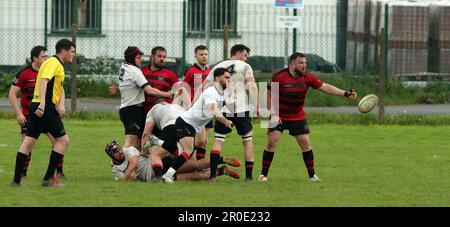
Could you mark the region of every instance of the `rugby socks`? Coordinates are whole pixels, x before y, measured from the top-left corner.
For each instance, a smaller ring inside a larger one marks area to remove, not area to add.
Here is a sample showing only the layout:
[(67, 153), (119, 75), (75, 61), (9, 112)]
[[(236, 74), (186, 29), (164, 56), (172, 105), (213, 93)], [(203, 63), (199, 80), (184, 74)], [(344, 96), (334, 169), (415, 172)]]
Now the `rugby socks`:
[(29, 164), (31, 160), (31, 151), (27, 158), (22, 169), (21, 177), (22, 176), (27, 176), (27, 172)]
[(188, 160), (190, 159), (190, 157), (188, 153), (184, 151), (185, 152), (181, 152), (183, 153), (175, 159), (171, 167), (172, 168), (176, 171), (177, 170)]
[(269, 170), (270, 167), (273, 159), (274, 153), (275, 152), (270, 152), (266, 150), (264, 150), (263, 155), (262, 166), (262, 170), (261, 174), (267, 177)]
[(246, 175), (246, 179), (250, 180), (254, 179), (252, 177), (253, 164), (255, 163), (252, 161), (246, 161), (245, 163)]
[(200, 147), (199, 146), (196, 150), (196, 156), (197, 160), (201, 160), (201, 159), (205, 158), (206, 150), (204, 148)]
[(16, 183), (20, 183), (22, 170), (23, 170), (25, 163), (28, 157), (27, 155), (20, 152), (17, 152), (16, 161), (14, 177), (13, 181)]
[(63, 168), (64, 156), (61, 156), (57, 164), (56, 171), (57, 169), (57, 173), (63, 174)]
[(315, 174), (314, 159), (313, 152), (311, 149), (310, 151), (304, 152), (302, 152), (304, 162), (306, 166), (308, 173), (308, 174), (310, 178), (314, 176)]
[(221, 157), (220, 156), (221, 151), (217, 150), (211, 150), (210, 159), (210, 178), (212, 178), (216, 177), (217, 172), (217, 168)]
[(159, 177), (163, 175), (163, 165), (160, 163), (154, 163), (153, 165), (152, 163), (152, 168), (154, 172), (156, 177)]
[(48, 180), (54, 176), (55, 171), (58, 164), (59, 160), (63, 158), (63, 155), (56, 152), (57, 151), (52, 151), (50, 157), (48, 168), (46, 173), (44, 177), (44, 180)]

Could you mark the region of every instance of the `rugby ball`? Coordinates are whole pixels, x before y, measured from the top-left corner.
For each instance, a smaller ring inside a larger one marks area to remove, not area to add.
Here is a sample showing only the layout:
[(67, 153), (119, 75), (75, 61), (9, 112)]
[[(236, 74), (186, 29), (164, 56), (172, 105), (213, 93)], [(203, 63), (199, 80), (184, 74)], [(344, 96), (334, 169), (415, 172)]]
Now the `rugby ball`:
[(365, 96), (360, 100), (360, 101), (358, 105), (358, 111), (362, 113), (367, 113), (371, 111), (376, 107), (378, 103), (378, 99), (376, 95), (372, 94), (370, 94)]

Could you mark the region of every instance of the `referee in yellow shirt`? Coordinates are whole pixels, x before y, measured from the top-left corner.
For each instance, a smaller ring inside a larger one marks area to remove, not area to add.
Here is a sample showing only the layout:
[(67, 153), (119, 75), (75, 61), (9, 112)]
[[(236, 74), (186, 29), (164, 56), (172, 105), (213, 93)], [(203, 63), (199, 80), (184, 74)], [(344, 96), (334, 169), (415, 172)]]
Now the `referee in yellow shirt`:
[(24, 140), (17, 153), (14, 177), (12, 184), (13, 187), (20, 187), (20, 173), (31, 150), (36, 141), (39, 137), (41, 133), (49, 133), (56, 139), (51, 153), (48, 168), (41, 184), (43, 186), (62, 186), (54, 176), (55, 171), (59, 160), (63, 158), (64, 153), (69, 143), (69, 139), (65, 131), (63, 123), (61, 119), (65, 112), (65, 95), (63, 86), (64, 76), (64, 71), (63, 64), (72, 62), (75, 55), (75, 44), (71, 41), (67, 39), (61, 39), (56, 44), (56, 55), (52, 56), (41, 65), (37, 78), (32, 102), (29, 109), (29, 113), (28, 126)]

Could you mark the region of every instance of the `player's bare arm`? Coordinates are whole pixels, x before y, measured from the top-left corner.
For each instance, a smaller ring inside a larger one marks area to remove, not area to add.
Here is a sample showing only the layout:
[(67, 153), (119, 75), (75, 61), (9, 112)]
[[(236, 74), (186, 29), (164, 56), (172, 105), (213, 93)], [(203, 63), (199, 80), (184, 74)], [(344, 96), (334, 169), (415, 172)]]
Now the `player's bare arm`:
[(258, 90), (255, 79), (254, 78), (252, 74), (251, 76), (247, 77), (246, 81), (246, 85), (249, 90), (249, 93), (251, 97), (255, 108), (255, 113), (251, 115), (253, 116), (256, 117), (259, 117), (259, 109), (258, 94)]
[(65, 92), (63, 87), (62, 86), (61, 91), (59, 103), (57, 109), (58, 112), (61, 118), (63, 118), (65, 113)]
[(20, 91), (20, 87), (12, 85), (10, 89), (8, 97), (9, 99), (9, 101), (16, 114), (17, 120), (20, 126), (24, 126), (24, 125), (26, 122), (26, 118), (23, 114), (19, 107), (18, 101), (17, 97)]
[(123, 179), (120, 179), (124, 181), (135, 180), (136, 178), (136, 172), (138, 165), (139, 160), (139, 156), (132, 156), (134, 157), (130, 157), (129, 160), (128, 166), (124, 174)]
[(222, 113), (217, 109), (217, 105), (214, 103), (208, 105), (208, 108), (213, 111), (215, 119), (222, 123), (227, 127), (231, 129), (233, 125), (233, 123), (231, 121), (224, 117)]
[(141, 142), (141, 153), (143, 153), (145, 152), (144, 149), (146, 143), (150, 135), (152, 135), (153, 130), (154, 126), (154, 124), (153, 122), (149, 122), (145, 124), (145, 126), (142, 137)]
[(150, 86), (151, 85), (147, 85), (144, 87), (144, 91), (149, 95), (156, 96), (156, 97), (171, 98), (171, 94), (168, 92), (164, 92)]
[(353, 100), (356, 99), (357, 95), (356, 91), (353, 89), (351, 89), (347, 91), (345, 91), (332, 85), (326, 83), (322, 83), (324, 84), (319, 88), (317, 89), (324, 93), (336, 96), (343, 96)]
[(44, 114), (46, 102), (45, 98), (46, 96), (47, 85), (49, 81), (49, 79), (45, 78), (41, 78), (39, 86), (39, 91), (40, 103), (35, 113), (38, 117), (42, 117)]

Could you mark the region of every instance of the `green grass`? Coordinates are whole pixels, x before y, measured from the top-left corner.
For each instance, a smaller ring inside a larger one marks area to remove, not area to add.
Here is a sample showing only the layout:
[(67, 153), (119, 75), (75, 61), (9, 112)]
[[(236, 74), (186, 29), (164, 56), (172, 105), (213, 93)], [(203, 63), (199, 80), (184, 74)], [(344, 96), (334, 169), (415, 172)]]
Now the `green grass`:
[[(173, 185), (136, 182), (128, 183), (119, 183), (114, 181), (111, 172), (109, 159), (104, 153), (104, 145), (114, 138), (123, 143), (123, 130), (120, 121), (89, 121), (65, 120), (65, 126), (71, 140), (71, 145), (65, 157), (64, 169), (68, 178), (64, 188), (42, 188), (39, 183), (47, 167), (50, 149), (49, 141), (42, 135), (34, 150), (29, 170), (29, 177), (23, 183), (23, 188), (12, 188), (8, 185), (12, 179), (16, 153), (19, 146), (19, 129), (14, 120), (0, 120), (1, 129), (0, 134), (0, 206), (193, 206), (262, 206), (290, 206), (294, 207), (313, 206), (450, 206), (450, 167), (449, 138), (450, 126), (396, 126), (315, 124), (311, 122), (311, 139), (316, 161), (317, 173), (323, 181), (315, 184), (307, 182), (307, 173), (298, 146), (293, 138), (284, 133), (270, 170), (269, 181), (265, 183), (254, 182), (250, 183), (221, 176), (215, 186), (205, 182), (177, 182)], [(266, 143), (266, 131), (255, 126), (255, 160), (254, 179), (260, 174), (262, 153)], [(236, 156), (242, 160), (243, 156), (241, 140), (234, 134), (229, 137), (221, 154)], [(239, 172), (244, 175), (244, 168), (239, 166)]]

